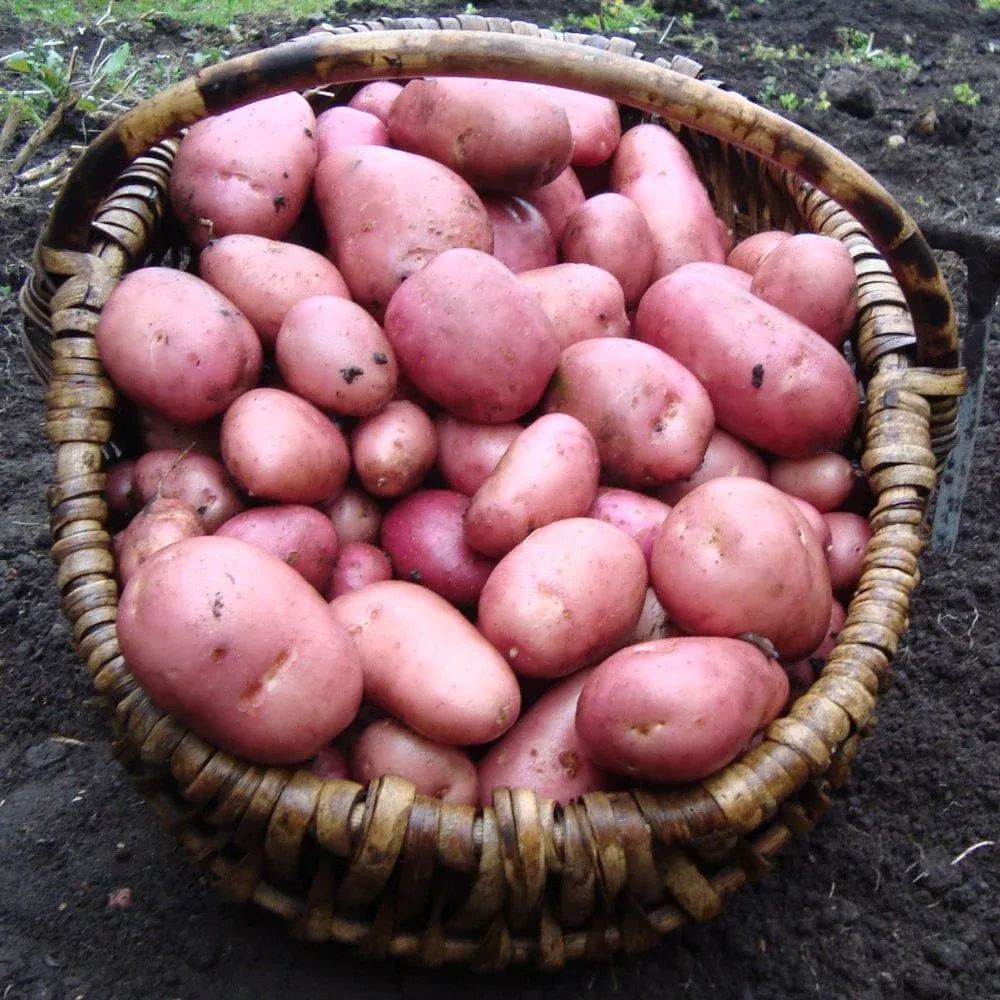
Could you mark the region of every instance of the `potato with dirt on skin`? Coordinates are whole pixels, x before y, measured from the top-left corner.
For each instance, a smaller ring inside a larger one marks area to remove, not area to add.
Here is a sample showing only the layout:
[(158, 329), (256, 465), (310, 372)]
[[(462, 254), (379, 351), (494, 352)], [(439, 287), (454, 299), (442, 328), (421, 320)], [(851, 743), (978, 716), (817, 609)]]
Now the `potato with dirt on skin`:
[(692, 474), (685, 479), (668, 482), (656, 490), (655, 496), (663, 502), (672, 505), (704, 483), (714, 479), (729, 476), (737, 476), (768, 481), (768, 468), (758, 452), (750, 448), (733, 435), (717, 427), (713, 431), (702, 461)]
[(483, 197), (483, 203), (493, 225), (494, 239), (493, 256), (516, 274), (555, 265), (557, 261), (556, 243), (545, 219), (539, 210), (525, 199), (513, 196)]
[(122, 592), (117, 619), (117, 635), (129, 669), (155, 704), (220, 748), (263, 764), (291, 764), (311, 759), (352, 721), (361, 704), (362, 682), (359, 657), (344, 628), (331, 617), (327, 603), (297, 572), (277, 558), (237, 539), (209, 536), (181, 541), (159, 552), (136, 573)]
[(350, 442), (352, 461), (359, 480), (368, 493), (381, 498), (398, 498), (412, 492), (422, 481), (433, 465), (438, 450), (434, 425), (424, 411), (413, 403), (398, 400), (389, 403), (383, 410), (364, 419), (352, 431)]
[(353, 541), (340, 546), (325, 595), (328, 601), (340, 596), (360, 589), (369, 584), (392, 579), (393, 569), (388, 557), (383, 550), (367, 542)]
[(438, 595), (411, 582), (392, 580), (370, 585), (329, 602), (330, 614), (346, 628), (357, 648), (361, 659), (365, 698), (426, 738), (452, 745), (475, 745), (491, 741), (510, 728), (519, 714), (521, 699), (517, 679), (503, 658), (459, 611)]
[(123, 585), (147, 562), (160, 550), (180, 540), (205, 535), (206, 531), (203, 521), (187, 502), (176, 498), (155, 497), (142, 508), (115, 538), (114, 548), (119, 582)]
[(493, 471), (511, 444), (523, 432), (524, 427), (517, 423), (486, 424), (463, 420), (442, 412), (435, 419), (439, 447), (437, 461), (438, 470), (450, 488), (467, 496), (473, 495)]
[(781, 667), (749, 642), (726, 638), (682, 637), (642, 643), (619, 651), (597, 666), (583, 685), (576, 712), (576, 726), (582, 743), (599, 766), (631, 778), (660, 783), (687, 782), (704, 778), (728, 764), (746, 749), (755, 734), (777, 716), (787, 700), (788, 680)]

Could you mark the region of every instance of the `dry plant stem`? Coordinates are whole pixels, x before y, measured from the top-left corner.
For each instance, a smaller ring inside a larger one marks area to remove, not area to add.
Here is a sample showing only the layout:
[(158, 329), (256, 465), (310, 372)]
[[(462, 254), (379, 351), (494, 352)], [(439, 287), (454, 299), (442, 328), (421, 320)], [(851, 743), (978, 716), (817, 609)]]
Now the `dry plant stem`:
[(18, 173), (37, 151), (51, 136), (61, 122), (67, 111), (71, 110), (79, 100), (81, 95), (76, 91), (71, 91), (62, 98), (39, 128), (29, 137), (12, 161), (1, 169), (0, 176), (0, 192), (6, 192), (12, 178)]
[(56, 172), (70, 160), (70, 151), (65, 151), (35, 166), (16, 175), (16, 180), (20, 183), (36, 181)]
[(23, 117), (23, 112), (21, 108), (15, 105), (10, 110), (0, 131), (0, 156), (1, 158), (12, 142), (17, 129)]

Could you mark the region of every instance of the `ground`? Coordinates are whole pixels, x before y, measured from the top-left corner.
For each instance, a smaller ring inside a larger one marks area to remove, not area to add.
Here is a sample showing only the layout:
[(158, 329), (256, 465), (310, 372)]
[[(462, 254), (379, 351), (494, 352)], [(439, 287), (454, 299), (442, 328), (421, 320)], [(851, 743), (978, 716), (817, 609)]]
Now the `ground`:
[[(109, 758), (107, 731), (60, 616), (48, 547), (45, 496), (51, 461), (42, 432), (43, 396), (18, 348), (18, 317), (10, 297), (0, 299), (0, 414), (3, 418), (0, 490), (0, 992), (4, 1000), (136, 1000), (307, 996), (424, 997), (475, 992), (485, 1000), (588, 997), (825, 1000), (989, 1000), (1000, 997), (1000, 815), (1000, 352), (994, 340), (967, 495), (956, 549), (927, 553), (908, 635), (897, 659), (895, 685), (880, 703), (878, 730), (862, 747), (854, 778), (816, 830), (788, 849), (760, 885), (737, 895), (720, 919), (675, 935), (646, 956), (599, 967), (578, 965), (554, 976), (523, 970), (485, 977), (458, 970), (427, 972), (392, 963), (366, 964), (343, 949), (295, 944), (275, 918), (226, 903), (179, 851)], [(1000, 223), (1000, 155), (994, 143), (1000, 116), (1000, 13), (978, 10), (973, 0), (770, 0), (667, 7), (656, 32), (639, 36), (644, 52), (693, 51), (715, 78), (782, 109), (823, 135), (876, 175), (919, 220), (985, 230)], [(241, 51), (294, 34), (304, 25), (242, 19), (234, 31), (207, 32), (153, 18), (140, 24), (110, 23), (111, 42), (130, 41), (134, 59), (219, 48)], [(22, 187), (6, 203), (0, 253), (0, 286), (20, 286), (49, 196)], [(567, 10), (515, 0), (483, 11), (549, 24)], [(38, 33), (31, 24), (0, 15), (0, 54), (18, 49)], [(49, 156), (80, 136), (74, 119), (39, 154)], [(827, 76), (846, 50), (857, 76), (846, 85)], [(317, 15), (341, 21), (348, 15), (320, 10)], [(933, 105), (937, 127), (926, 132)], [(352, 17), (372, 10), (352, 5)]]

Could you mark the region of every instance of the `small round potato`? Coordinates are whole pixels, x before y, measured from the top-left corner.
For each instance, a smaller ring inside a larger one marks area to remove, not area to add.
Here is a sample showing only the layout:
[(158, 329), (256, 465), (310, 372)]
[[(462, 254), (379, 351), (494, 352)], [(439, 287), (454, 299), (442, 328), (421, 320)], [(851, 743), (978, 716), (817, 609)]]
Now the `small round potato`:
[(383, 410), (361, 421), (351, 434), (351, 452), (356, 473), (361, 483), (370, 494), (379, 497), (400, 497), (412, 492), (421, 482), (434, 463), (437, 451), (437, 441), (434, 425), (424, 411), (413, 403), (398, 400), (389, 403)]
[(138, 513), (115, 539), (115, 551), (119, 581), (123, 586), (134, 576), (138, 569), (150, 560), (156, 553), (177, 541), (206, 534), (204, 522), (187, 502), (175, 498), (155, 497)]
[(334, 499), (323, 502), (319, 505), (330, 519), (341, 545), (357, 542), (371, 543), (378, 540), (382, 516), (380, 508), (373, 498), (363, 491), (352, 486), (347, 486)]
[(484, 424), (461, 420), (443, 412), (435, 420), (439, 446), (437, 462), (438, 468), (450, 488), (467, 496), (473, 495), (493, 471), (511, 444), (525, 429), (518, 423)]
[(219, 440), (220, 420), (212, 420), (193, 424), (181, 423), (167, 419), (149, 410), (140, 410), (137, 416), (139, 432), (145, 451), (173, 449), (190, 453), (204, 454), (216, 459), (220, 458), (220, 445)]
[(143, 500), (135, 482), (134, 472), (136, 463), (132, 460), (117, 462), (109, 466), (106, 472), (104, 495), (111, 516), (119, 523), (129, 519), (141, 509)]
[(362, 87), (350, 98), (347, 107), (372, 114), (384, 124), (388, 122), (389, 113), (392, 105), (403, 89), (403, 85), (387, 80), (370, 82)]
[(369, 584), (392, 579), (393, 574), (392, 566), (385, 552), (373, 545), (365, 542), (348, 542), (340, 548), (333, 569), (326, 595), (329, 601), (344, 594), (358, 590)]
[(516, 274), (527, 271), (551, 266), (557, 264), (557, 254), (555, 241), (546, 221), (539, 209), (525, 199), (512, 196), (502, 197), (484, 197), (483, 203), (493, 225), (494, 239), (493, 256)]
[(854, 487), (858, 474), (848, 459), (834, 452), (824, 452), (804, 459), (775, 459), (771, 464), (769, 472), (770, 482), (784, 493), (798, 497), (808, 502), (821, 513), (835, 511), (846, 501)]
[(364, 145), (389, 146), (388, 131), (384, 123), (373, 114), (347, 106), (335, 106), (325, 111), (317, 117), (316, 134), (318, 156), (320, 160), (332, 149), (343, 146)]
[(654, 540), (671, 509), (668, 505), (646, 494), (624, 489), (600, 487), (586, 515), (610, 524), (622, 530), (636, 541), (648, 563)]
[(823, 516), (829, 527), (831, 538), (826, 554), (833, 588), (835, 592), (844, 592), (852, 590), (858, 583), (861, 577), (868, 544), (872, 536), (872, 529), (868, 519), (860, 515), (847, 512), (831, 512)]

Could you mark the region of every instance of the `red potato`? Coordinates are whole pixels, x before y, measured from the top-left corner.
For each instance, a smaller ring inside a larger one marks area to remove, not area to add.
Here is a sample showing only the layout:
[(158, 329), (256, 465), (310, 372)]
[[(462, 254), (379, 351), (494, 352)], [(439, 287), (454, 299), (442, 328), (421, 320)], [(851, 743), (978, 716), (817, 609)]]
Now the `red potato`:
[(323, 595), (329, 584), (338, 550), (338, 539), (330, 521), (321, 511), (302, 505), (284, 504), (260, 507), (245, 511), (228, 520), (215, 531), (216, 536), (240, 539), (274, 556), (293, 568)]
[(221, 436), (223, 461), (231, 476), (252, 496), (284, 503), (314, 504), (333, 497), (344, 487), (350, 464), (350, 456), (342, 432), (327, 416), (303, 399), (278, 389), (262, 388), (245, 394), (227, 412), (223, 420)]
[(291, 390), (318, 407), (348, 416), (367, 416), (381, 410), (392, 400), (396, 390), (398, 368), (394, 351), (381, 328), (364, 309), (348, 299), (322, 295), (298, 301), (286, 314), (275, 343), (275, 355), (280, 373)]
[(811, 504), (801, 498), (785, 494), (787, 498), (796, 506), (805, 518), (813, 532), (822, 549), (826, 552), (832, 540), (830, 528), (823, 515)]
[(105, 480), (104, 497), (112, 517), (120, 521), (129, 519), (141, 509), (143, 500), (136, 486), (134, 477), (135, 461), (130, 460), (116, 462), (108, 467)]
[(706, 280), (717, 281), (724, 281), (738, 288), (749, 291), (753, 280), (750, 275), (736, 268), (721, 263), (702, 261), (690, 263), (684, 266), (684, 274), (689, 275), (702, 275)]
[(361, 421), (351, 434), (351, 454), (357, 476), (367, 492), (377, 497), (394, 498), (404, 496), (417, 488), (433, 465), (438, 450), (434, 425), (421, 407), (406, 401), (392, 401), (381, 411)]
[(821, 645), (806, 658), (783, 665), (789, 680), (789, 705), (812, 685), (836, 644), (846, 619), (846, 613), (839, 601), (833, 600), (831, 609), (830, 622), (827, 633)]
[(219, 431), (221, 422), (214, 420), (192, 424), (180, 423), (168, 420), (150, 411), (140, 410), (137, 416), (140, 436), (145, 450), (152, 451), (174, 449), (190, 453), (204, 454), (216, 459), (220, 457)]
[(704, 268), (682, 268), (654, 283), (643, 297), (636, 314), (636, 336), (668, 353), (696, 375), (711, 396), (717, 424), (740, 438), (781, 457), (796, 458), (835, 448), (851, 432), (858, 409), (858, 387), (850, 366), (836, 349), (802, 324), (732, 283), (715, 280)]
[(418, 794), (432, 796), (450, 804), (475, 805), (478, 785), (476, 768), (466, 753), (456, 747), (438, 743), (423, 737), (390, 719), (382, 719), (371, 724), (363, 730), (352, 747), (350, 755), (350, 772), (353, 779), (365, 784), (385, 775), (391, 774), (413, 781)]
[(442, 253), (403, 284), (393, 296), (386, 313), (384, 328), (401, 366), (416, 387), (459, 418), (486, 423), (507, 423), (524, 415), (538, 403), (558, 362), (559, 350), (550, 321), (533, 295), (508, 268), (487, 254), (475, 250), (457, 249)]
[(248, 233), (281, 240), (291, 229), (304, 207), (316, 165), (315, 117), (307, 101), (299, 93), (285, 93), (194, 123), (181, 141), (170, 176), (170, 191), (173, 207), (189, 239), (198, 247), (205, 247), (212, 239), (236, 233)]
[(867, 548), (872, 536), (871, 526), (867, 518), (852, 513), (842, 512), (832, 512), (823, 515), (831, 534), (831, 541), (826, 550), (826, 555), (833, 588), (835, 592), (845, 592), (854, 589), (860, 580)]
[(728, 265), (753, 275), (761, 262), (772, 250), (791, 237), (791, 233), (775, 230), (769, 230), (752, 235), (741, 241), (729, 252), (726, 261)]
[(593, 762), (576, 731), (575, 718), (580, 691), (591, 671), (583, 670), (556, 684), (528, 709), (515, 724), (487, 753), (478, 764), (479, 805), (490, 806), (495, 788), (520, 788), (533, 790), (539, 798), (554, 800), (564, 804), (587, 792), (610, 789), (614, 780)]
[(209, 536), (184, 540), (161, 551), (135, 574), (122, 593), (117, 616), (117, 635), (128, 667), (153, 701), (207, 740), (231, 752), (264, 764), (292, 764), (312, 758), (347, 726), (356, 715), (361, 702), (362, 680), (358, 654), (344, 628), (333, 619), (325, 601), (299, 574), (279, 560), (237, 539)]
[(358, 590), (366, 585), (391, 579), (393, 575), (392, 566), (385, 552), (373, 545), (365, 542), (348, 542), (340, 547), (325, 596), (331, 601), (338, 596)]
[(492, 472), (511, 444), (525, 428), (518, 423), (496, 424), (483, 424), (460, 420), (443, 412), (435, 420), (438, 442), (437, 467), (450, 488), (467, 496), (473, 495)]
[(639, 547), (627, 534), (605, 523), (587, 518), (570, 518), (540, 527), (501, 560), (489, 578), (480, 597), (478, 628), (519, 674), (529, 677), (561, 677), (594, 662), (616, 647), (635, 625), (642, 609), (647, 582), (646, 562)]
[(568, 118), (573, 144), (573, 149), (570, 163), (574, 166), (594, 167), (608, 161), (614, 152), (621, 137), (621, 126), (618, 108), (615, 102), (608, 98), (571, 89), (537, 84), (539, 90), (562, 108)]
[(634, 202), (620, 194), (606, 193), (589, 199), (580, 205), (567, 222), (560, 241), (561, 256), (564, 261), (589, 264), (605, 270), (616, 278), (623, 290), (625, 309), (635, 308), (649, 284), (653, 268), (654, 250), (653, 237), (645, 218)]
[(497, 80), (454, 77), (414, 80), (407, 84), (391, 108), (388, 124), (391, 141), (403, 149), (435, 159), (457, 173), (479, 191), (517, 193), (550, 184), (568, 165), (573, 151), (573, 139), (567, 115), (559, 105), (533, 85)]
[(650, 563), (650, 576), (658, 598), (671, 619), (691, 634), (737, 638), (749, 632), (768, 639), (782, 658), (794, 659), (808, 654), (819, 645), (828, 625), (832, 592), (824, 552), (810, 525), (792, 501), (767, 483), (736, 476), (706, 482), (676, 504), (664, 523), (654, 543)]
[(699, 486), (713, 479), (729, 476), (737, 476), (767, 481), (768, 471), (766, 464), (757, 452), (748, 447), (728, 432), (714, 428), (702, 462), (690, 477), (667, 483), (656, 491), (657, 498), (671, 506)]
[(351, 290), (352, 298), (381, 321), (390, 298), (400, 285), (442, 252), (457, 247), (469, 247), (490, 254), (493, 249), (493, 226), (476, 192), (456, 174), (432, 160), (396, 149), (370, 146), (331, 149), (318, 168), (315, 185), (316, 198), (329, 239), (331, 256)]
[(747, 748), (755, 733), (774, 719), (787, 699), (788, 681), (782, 668), (749, 643), (727, 638), (684, 637), (647, 642), (619, 651), (598, 666), (584, 684), (577, 707), (576, 725), (581, 741), (596, 763), (614, 772), (652, 782), (689, 782), (704, 778), (728, 764)]
[(569, 218), (578, 207), (583, 204), (585, 197), (576, 173), (571, 167), (567, 167), (556, 179), (544, 186), (524, 193), (522, 197), (536, 207), (541, 213), (546, 222), (553, 237), (558, 243)]
[(600, 268), (580, 263), (563, 263), (534, 270), (522, 271), (517, 278), (533, 293), (551, 322), (553, 331), (561, 349), (583, 340), (599, 337), (628, 337), (630, 328), (621, 287), (613, 276)]
[(299, 301), (314, 296), (327, 295), (349, 300), (350, 291), (336, 267), (324, 256), (305, 247), (253, 235), (232, 235), (215, 240), (206, 247), (198, 260), (201, 277), (237, 305), (251, 323), (266, 347), (273, 347), (281, 325), (288, 311)]
[(463, 519), (469, 506), (469, 497), (449, 490), (423, 490), (411, 494), (394, 505), (383, 520), (381, 540), (383, 548), (390, 557), (397, 577), (419, 583), (458, 606), (474, 606), (495, 564), (493, 560), (485, 557), (471, 548), (463, 533)]
[(469, 546), (487, 556), (500, 557), (509, 552), (537, 528), (556, 521), (585, 515), (594, 500), (600, 473), (600, 457), (592, 435), (580, 421), (566, 414), (552, 413), (538, 418), (514, 440), (494, 470), (472, 497), (464, 517), (464, 534)]
[(330, 602), (331, 615), (347, 629), (360, 653), (366, 698), (424, 737), (452, 745), (476, 745), (494, 740), (514, 724), (520, 710), (520, 691), (515, 676), (503, 658), (465, 618), (443, 598), (416, 584), (395, 580), (372, 584)]
[(158, 497), (179, 499), (195, 511), (203, 521), (205, 533), (213, 533), (221, 524), (244, 510), (245, 506), (223, 464), (205, 455), (184, 452), (174, 449), (165, 449), (145, 453), (136, 461), (134, 475), (135, 486), (144, 503)]
[(372, 114), (385, 124), (387, 124), (390, 111), (393, 104), (403, 89), (403, 85), (387, 80), (370, 82), (360, 88), (349, 101), (347, 107)]
[(781, 242), (758, 265), (754, 273), (751, 291), (760, 298), (800, 321), (836, 347), (840, 347), (851, 331), (857, 314), (857, 279), (851, 254), (840, 240), (815, 234), (799, 234)]
[(622, 530), (636, 541), (648, 563), (654, 539), (670, 511), (668, 505), (648, 495), (625, 489), (600, 487), (586, 516), (608, 523)]
[(557, 263), (556, 244), (543, 215), (534, 205), (524, 199), (513, 196), (501, 197), (484, 197), (483, 203), (493, 225), (494, 239), (493, 255), (515, 273), (551, 266)]
[(127, 274), (112, 290), (98, 320), (94, 337), (111, 380), (134, 402), (174, 422), (189, 424), (207, 420), (222, 413), (236, 398), (257, 383), (262, 365), (262, 350), (257, 334), (235, 305), (202, 280), (185, 272), (163, 267), (145, 267)]
[(371, 113), (347, 106), (336, 106), (328, 109), (317, 117), (316, 128), (316, 137), (318, 157), (321, 161), (331, 149), (343, 146), (364, 145), (389, 146), (388, 131), (383, 121)]
[(345, 545), (354, 542), (375, 542), (379, 537), (382, 516), (380, 507), (368, 494), (348, 485), (334, 499), (319, 503), (320, 509), (326, 513), (336, 531), (340, 544)]
[(159, 551), (178, 541), (206, 534), (205, 527), (200, 517), (187, 503), (175, 498), (155, 498), (140, 510), (116, 539), (115, 551), (119, 582), (124, 585)]
[(547, 412), (565, 412), (579, 419), (594, 435), (607, 476), (615, 483), (634, 488), (653, 486), (692, 474), (703, 459), (713, 428), (713, 407), (706, 392), (692, 374), (670, 356), (650, 346), (632, 340), (605, 338), (582, 341), (564, 350), (544, 404)]
[(347, 755), (340, 748), (331, 744), (322, 748), (309, 764), (309, 770), (314, 774), (324, 780), (347, 780), (349, 773), (349, 769)]
[(771, 464), (769, 472), (770, 483), (783, 492), (806, 501), (821, 513), (828, 513), (840, 507), (849, 497), (859, 475), (847, 458), (834, 452), (824, 452), (817, 455), (802, 459), (775, 459)]
[(648, 586), (642, 611), (634, 629), (625, 637), (621, 644), (621, 648), (654, 640), (679, 637), (684, 634), (670, 619), (660, 603), (653, 588)]

